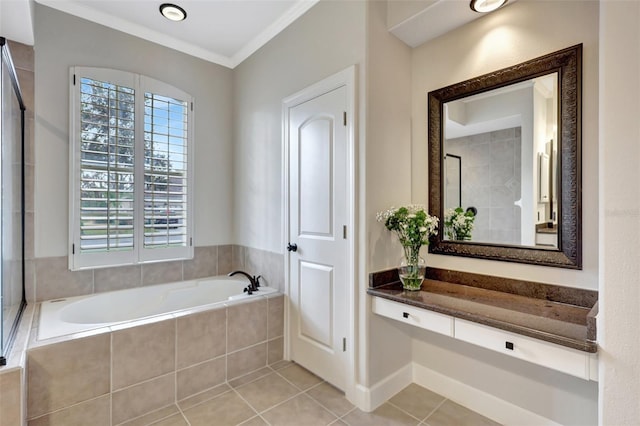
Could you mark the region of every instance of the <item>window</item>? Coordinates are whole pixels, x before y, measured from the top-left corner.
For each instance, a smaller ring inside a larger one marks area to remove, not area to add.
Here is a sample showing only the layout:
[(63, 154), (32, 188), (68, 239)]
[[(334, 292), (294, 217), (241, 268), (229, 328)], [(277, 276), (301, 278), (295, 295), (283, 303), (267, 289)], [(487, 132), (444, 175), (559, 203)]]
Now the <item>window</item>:
[(145, 76), (107, 69), (76, 67), (71, 70), (72, 76), (71, 128), (70, 215), (70, 247), (69, 266), (71, 270), (190, 258), (194, 255), (191, 240), (193, 219), (191, 213), (192, 209), (193, 141), (192, 97), (176, 88)]

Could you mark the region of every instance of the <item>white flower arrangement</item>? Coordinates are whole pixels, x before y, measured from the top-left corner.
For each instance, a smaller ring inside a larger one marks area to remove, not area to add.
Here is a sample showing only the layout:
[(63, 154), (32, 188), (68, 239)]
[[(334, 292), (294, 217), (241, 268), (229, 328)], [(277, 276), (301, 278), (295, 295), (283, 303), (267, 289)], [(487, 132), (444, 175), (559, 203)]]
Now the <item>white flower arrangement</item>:
[(445, 213), (445, 222), (444, 220), (446, 235), (452, 240), (471, 240), (471, 231), (473, 230), (475, 215), (472, 211), (468, 210), (466, 212), (460, 207), (453, 209), (448, 209)]
[(415, 249), (416, 253), (419, 251), (420, 246), (429, 244), (429, 236), (437, 234), (438, 218), (427, 214), (423, 205), (409, 205), (397, 208), (393, 207), (385, 211), (377, 213), (377, 220), (384, 223), (387, 229), (396, 232), (401, 243), (404, 248), (409, 247)]
[(420, 289), (425, 276), (426, 265), (419, 255), (421, 245), (429, 245), (429, 236), (437, 234), (438, 218), (426, 213), (424, 206), (420, 205), (409, 205), (397, 208), (392, 207), (391, 209), (377, 213), (377, 220), (384, 223), (387, 229), (396, 232), (405, 253), (405, 260), (398, 270), (399, 277), (405, 290), (416, 291)]

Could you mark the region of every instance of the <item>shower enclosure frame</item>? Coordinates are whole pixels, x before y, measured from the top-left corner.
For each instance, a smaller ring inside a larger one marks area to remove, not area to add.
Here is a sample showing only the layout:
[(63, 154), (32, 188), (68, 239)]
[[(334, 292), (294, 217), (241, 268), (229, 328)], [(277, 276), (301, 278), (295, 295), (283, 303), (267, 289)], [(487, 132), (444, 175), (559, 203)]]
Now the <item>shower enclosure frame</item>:
[[(19, 148), (20, 152), (20, 231), (21, 245), (20, 249), (21, 261), (21, 300), (20, 305), (11, 325), (11, 328), (5, 340), (4, 334), (4, 315), (2, 315), (2, 329), (0, 332), (0, 365), (6, 365), (8, 356), (12, 348), (18, 329), (21, 317), (27, 304), (25, 290), (25, 113), (26, 109), (17, 74), (13, 62), (7, 41), (4, 37), (0, 37), (0, 68), (6, 67), (11, 85), (17, 100), (20, 111), (20, 144)], [(2, 113), (3, 103), (1, 93), (5, 93), (2, 87), (5, 83), (0, 76), (0, 141), (4, 142), (1, 137), (2, 133)], [(0, 286), (3, 285), (2, 275), (0, 275)], [(4, 261), (3, 260), (0, 252), (0, 262)], [(0, 171), (3, 163), (0, 161)], [(0, 240), (0, 247), (2, 247), (2, 243)], [(3, 159), (0, 153), (0, 160)], [(0, 146), (2, 150), (5, 146)], [(4, 304), (0, 308), (4, 309)]]

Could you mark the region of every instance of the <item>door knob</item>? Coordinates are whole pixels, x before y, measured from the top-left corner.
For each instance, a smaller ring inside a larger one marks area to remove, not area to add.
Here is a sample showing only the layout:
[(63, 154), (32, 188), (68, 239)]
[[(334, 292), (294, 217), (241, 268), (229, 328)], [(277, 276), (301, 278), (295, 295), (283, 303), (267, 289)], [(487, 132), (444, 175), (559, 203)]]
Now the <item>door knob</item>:
[(288, 243), (287, 248), (288, 251), (291, 252), (296, 252), (298, 247), (297, 248), (297, 244), (293, 243), (295, 244)]

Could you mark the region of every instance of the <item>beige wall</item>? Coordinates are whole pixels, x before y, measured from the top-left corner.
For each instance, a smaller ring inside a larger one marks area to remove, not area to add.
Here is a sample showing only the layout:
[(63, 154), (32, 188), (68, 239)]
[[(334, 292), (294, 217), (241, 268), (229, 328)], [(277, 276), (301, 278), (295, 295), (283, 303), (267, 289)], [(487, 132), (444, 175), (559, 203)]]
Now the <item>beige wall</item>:
[(578, 1), (530, 2), (520, 1), (481, 18), (414, 49), (413, 56), (413, 146), (414, 158), (412, 178), (414, 201), (426, 203), (428, 199), (426, 97), (430, 91), (580, 43), (584, 44), (583, 65), (582, 145), (583, 217), (583, 270), (579, 271), (455, 257), (430, 255), (426, 262), (430, 266), (509, 277), (596, 290), (598, 285), (598, 107), (598, 3), (594, 1)]
[(194, 246), (202, 246), (231, 243), (232, 166), (231, 161), (231, 121), (232, 71), (228, 69), (52, 9), (36, 3), (35, 16), (36, 111), (35, 230), (35, 257), (66, 256), (68, 252), (69, 122), (69, 67), (74, 66), (107, 67), (140, 73), (176, 86), (195, 96), (195, 225)]
[(637, 305), (640, 300), (640, 219), (640, 193), (637, 186), (640, 181), (640, 129), (638, 118), (640, 110), (640, 2), (602, 1), (600, 5), (600, 144), (600, 242), (600, 272), (598, 330), (599, 355), (600, 425), (626, 425), (637, 424), (640, 417), (640, 337), (640, 310)]
[[(400, 261), (402, 251), (396, 237), (381, 224), (376, 221), (376, 212), (411, 202), (411, 132), (410, 122), (411, 114), (411, 49), (387, 31), (387, 11), (386, 2), (368, 2), (367, 15), (367, 37), (366, 132), (361, 142), (363, 152), (359, 166), (365, 174), (362, 191), (364, 207), (360, 218), (365, 227), (362, 247), (365, 258), (364, 268), (368, 272), (378, 270), (389, 264), (396, 266)], [(366, 344), (369, 359), (360, 367), (364, 370), (361, 376), (364, 386), (371, 386), (393, 373), (411, 361), (411, 340), (406, 334), (397, 332), (395, 324), (371, 313), (369, 306), (370, 297), (362, 296), (361, 319), (368, 325)], [(365, 294), (368, 281), (365, 274), (361, 279), (361, 294)]]
[(355, 64), (362, 64), (364, 56), (364, 2), (322, 1), (237, 67), (234, 71), (233, 109), (234, 123), (234, 227), (235, 239), (238, 244), (280, 253), (284, 250), (282, 223), (282, 103), (283, 99), (324, 78)]
[[(592, 289), (598, 289), (598, 34), (598, 2), (526, 2), (520, 1), (477, 20), (413, 49), (412, 59), (413, 95), (412, 121), (413, 147), (412, 184), (414, 201), (427, 204), (428, 199), (426, 98), (429, 91), (580, 43), (584, 45), (583, 74), (583, 270), (579, 271), (446, 256), (428, 255), (426, 263), (430, 266)], [(431, 334), (416, 332), (413, 344), (413, 361), (447, 376), (563, 424), (587, 425), (597, 423), (597, 384), (580, 380), (498, 355), (476, 347)]]

